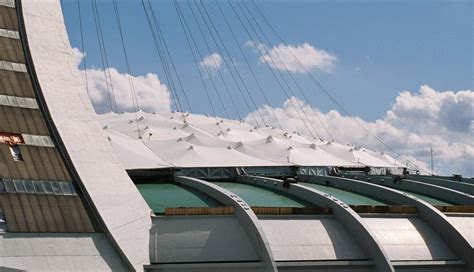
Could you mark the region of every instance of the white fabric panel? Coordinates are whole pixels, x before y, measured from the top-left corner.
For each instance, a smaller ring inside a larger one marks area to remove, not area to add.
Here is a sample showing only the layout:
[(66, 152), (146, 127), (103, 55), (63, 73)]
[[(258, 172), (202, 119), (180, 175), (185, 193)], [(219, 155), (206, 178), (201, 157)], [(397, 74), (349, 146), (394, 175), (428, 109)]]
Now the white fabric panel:
[(109, 113), (98, 117), (104, 127), (104, 131), (122, 163), (128, 169), (136, 169), (170, 167), (188, 167), (281, 166), (297, 165), (302, 166), (332, 166), (359, 167), (370, 166), (388, 168), (400, 167), (393, 158), (362, 148), (314, 139), (300, 135), (296, 132), (288, 133), (272, 127), (258, 128), (254, 127), (244, 122), (193, 114), (171, 113), (163, 115), (139, 111), (137, 118), (134, 113), (117, 114)]

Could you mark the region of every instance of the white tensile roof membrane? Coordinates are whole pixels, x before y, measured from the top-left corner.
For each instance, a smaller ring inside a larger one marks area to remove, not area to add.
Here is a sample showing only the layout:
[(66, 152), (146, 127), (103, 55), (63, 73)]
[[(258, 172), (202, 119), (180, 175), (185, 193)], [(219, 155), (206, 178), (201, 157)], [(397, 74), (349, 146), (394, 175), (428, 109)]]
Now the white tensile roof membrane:
[[(177, 167), (221, 167), (302, 166), (382, 167), (387, 168), (400, 168), (405, 166), (386, 154), (380, 153), (362, 148), (307, 137), (294, 132), (288, 133), (276, 128), (256, 128), (247, 123), (239, 121), (194, 114), (170, 113), (166, 115), (151, 113), (140, 112), (136, 113), (117, 114), (111, 113), (98, 116), (105, 134), (119, 159), (126, 169), (151, 169)], [(137, 138), (140, 133), (141, 139)]]

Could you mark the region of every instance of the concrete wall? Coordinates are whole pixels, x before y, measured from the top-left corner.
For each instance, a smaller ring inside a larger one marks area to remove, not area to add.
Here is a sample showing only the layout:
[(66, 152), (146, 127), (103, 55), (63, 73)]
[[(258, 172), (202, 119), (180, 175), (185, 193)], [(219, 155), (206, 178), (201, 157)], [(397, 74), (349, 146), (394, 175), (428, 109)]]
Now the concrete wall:
[(276, 261), (327, 261), (331, 260), (335, 261), (346, 260), (368, 260), (367, 256), (344, 226), (332, 217), (310, 216), (267, 216), (263, 217), (259, 217), (261, 224), (269, 243)]
[(205, 262), (209, 263), (216, 262), (258, 262), (259, 258), (245, 232), (234, 215), (225, 216), (171, 216), (169, 217), (161, 216), (153, 218), (153, 226), (151, 230), (151, 243), (150, 248), (151, 262), (155, 264), (160, 263), (201, 263)]

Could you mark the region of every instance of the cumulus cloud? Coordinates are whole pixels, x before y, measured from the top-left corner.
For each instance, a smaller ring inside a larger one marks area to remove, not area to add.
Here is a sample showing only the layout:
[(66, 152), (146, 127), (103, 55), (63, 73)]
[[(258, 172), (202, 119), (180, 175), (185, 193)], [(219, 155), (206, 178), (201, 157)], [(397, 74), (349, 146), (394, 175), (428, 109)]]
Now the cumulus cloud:
[(216, 53), (215, 53), (205, 56), (199, 64), (201, 68), (206, 68), (206, 67), (212, 70), (217, 70), (221, 68), (223, 60), (222, 56)]
[[(162, 83), (156, 74), (150, 73), (143, 76), (135, 76), (120, 72), (114, 68), (108, 68), (105, 72), (110, 75), (110, 79), (105, 77), (104, 70), (90, 67), (87, 71), (87, 77), (89, 93), (90, 98), (95, 110), (99, 115), (111, 111), (111, 101), (113, 111), (123, 112), (125, 111), (130, 112), (136, 110), (138, 105), (142, 111), (163, 113), (171, 111), (171, 104), (170, 93), (166, 85)], [(76, 48), (73, 49), (76, 63), (78, 67), (85, 55)], [(137, 106), (135, 106), (130, 84), (131, 79), (136, 95)], [(85, 73), (81, 73), (84, 78)], [(115, 107), (116, 103), (117, 109)]]
[(260, 44), (253, 41), (248, 41), (244, 44), (249, 47), (254, 48), (260, 53), (262, 53), (258, 59), (263, 63), (267, 63), (274, 69), (293, 72), (294, 73), (306, 73), (310, 70), (316, 69), (327, 72), (330, 72), (333, 68), (337, 60), (336, 56), (324, 50), (315, 47), (307, 43), (299, 45), (290, 45), (280, 44), (270, 48), (263, 44)]
[[(474, 94), (473, 90), (457, 91), (437, 91), (425, 85), (416, 92), (405, 91), (400, 93), (393, 104), (384, 117), (373, 122), (367, 122), (358, 117), (345, 116), (334, 110), (324, 113), (300, 101), (311, 122), (322, 137), (328, 139), (329, 135), (325, 131), (325, 126), (337, 142), (361, 145), (370, 149), (390, 153), (389, 149), (377, 140), (374, 135), (403, 156), (398, 159), (409, 161), (424, 169), (429, 169), (430, 155), (430, 149), (433, 148), (434, 154), (435, 171), (444, 174), (459, 173), (470, 176), (474, 175), (474, 113), (473, 109), (474, 101)], [(304, 134), (309, 134), (288, 99), (280, 108), (262, 107), (261, 112), (270, 124), (276, 125), (272, 111), (274, 111), (285, 130), (290, 131), (298, 131)], [(248, 116), (246, 120), (252, 124), (252, 119)], [(289, 99), (297, 100), (293, 96)]]

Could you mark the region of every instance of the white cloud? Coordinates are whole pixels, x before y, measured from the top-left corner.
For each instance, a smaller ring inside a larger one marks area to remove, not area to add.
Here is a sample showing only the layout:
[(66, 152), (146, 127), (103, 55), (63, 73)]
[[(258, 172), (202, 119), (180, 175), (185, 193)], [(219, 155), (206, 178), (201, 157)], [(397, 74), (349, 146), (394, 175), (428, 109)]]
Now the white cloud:
[(217, 70), (221, 68), (223, 60), (222, 56), (216, 53), (215, 53), (205, 56), (199, 64), (201, 68), (205, 68), (206, 67), (212, 70)]
[(306, 43), (299, 45), (290, 45), (280, 44), (269, 48), (263, 44), (259, 44), (253, 41), (247, 41), (244, 45), (257, 49), (262, 53), (259, 59), (262, 63), (268, 63), (272, 68), (285, 71), (286, 70), (295, 73), (306, 73), (310, 70), (316, 69), (327, 72), (330, 72), (334, 66), (337, 60), (336, 56), (324, 50), (316, 48), (310, 44)]
[[(135, 76), (124, 73), (120, 73), (116, 68), (108, 68), (105, 72), (110, 73), (111, 81), (109, 84), (110, 96), (115, 97), (116, 104), (119, 112), (127, 111), (130, 112), (137, 108), (133, 102), (129, 79), (131, 79), (135, 90), (138, 103), (141, 110), (149, 112), (157, 112), (162, 113), (171, 111), (171, 104), (170, 93), (166, 85), (162, 83), (156, 74), (150, 73), (143, 76)], [(103, 69), (92, 68), (87, 70), (87, 76), (89, 91), (89, 96), (96, 112), (99, 114), (110, 112), (110, 104), (109, 93)], [(85, 55), (76, 48), (73, 49), (76, 63), (78, 66)], [(82, 71), (81, 76), (86, 77)], [(113, 94), (111, 87), (113, 85)]]
[[(474, 94), (473, 90), (457, 91), (437, 91), (427, 86), (421, 86), (420, 90), (414, 93), (407, 91), (401, 92), (392, 106), (387, 112), (384, 118), (371, 122), (367, 122), (358, 117), (344, 116), (334, 110), (322, 114), (317, 108), (312, 109), (301, 101), (314, 126), (322, 137), (327, 139), (328, 137), (313, 110), (317, 113), (324, 124), (338, 142), (361, 145), (370, 149), (388, 152), (387, 148), (367, 132), (359, 123), (365, 127), (389, 146), (402, 154), (404, 158), (409, 160), (419, 166), (426, 169), (430, 160), (430, 147), (434, 149), (435, 172), (446, 174), (459, 173), (470, 176), (474, 175), (474, 113), (473, 109), (474, 101)], [(298, 131), (309, 135), (304, 125), (291, 106), (290, 102), (286, 101), (281, 108), (274, 109), (277, 116), (284, 129), (288, 131)], [(266, 106), (260, 110), (270, 124), (276, 125), (270, 108)], [(251, 117), (246, 117), (247, 122), (253, 123)]]

